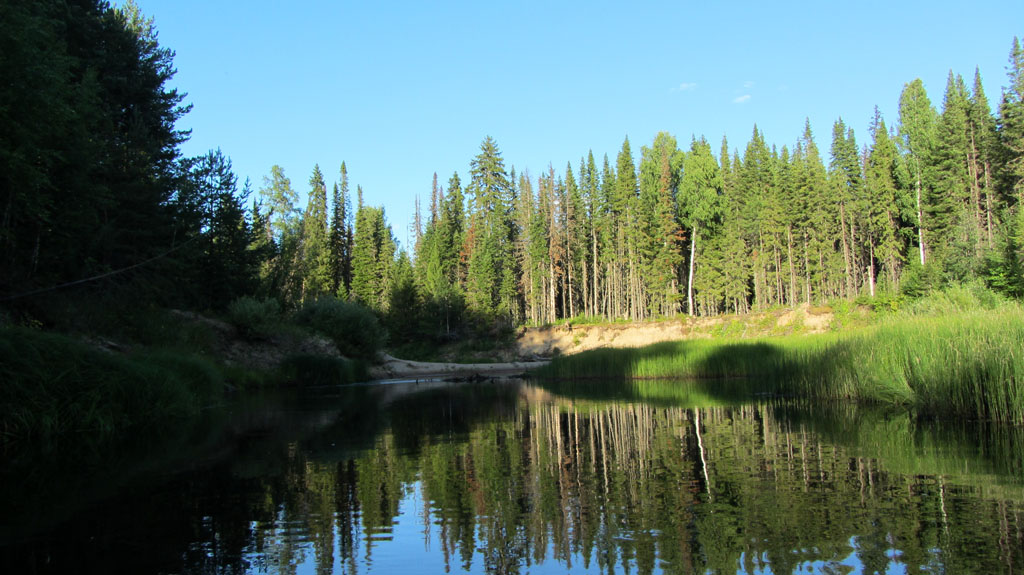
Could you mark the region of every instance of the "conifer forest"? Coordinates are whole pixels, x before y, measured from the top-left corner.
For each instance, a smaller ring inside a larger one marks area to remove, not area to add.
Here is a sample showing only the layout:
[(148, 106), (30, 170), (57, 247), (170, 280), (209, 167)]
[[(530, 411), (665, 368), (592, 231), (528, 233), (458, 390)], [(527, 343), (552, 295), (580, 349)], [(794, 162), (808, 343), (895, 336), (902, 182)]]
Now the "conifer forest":
[(311, 166), (308, 178), (275, 166), (258, 182), (238, 182), (226, 150), (184, 158), (180, 145), (190, 136), (175, 125), (191, 108), (173, 85), (173, 51), (158, 44), (156, 30), (132, 2), (119, 10), (93, 0), (66, 3), (4, 2), (3, 78), (19, 78), (0, 87), (0, 168), (0, 295), (9, 307), (34, 305), (24, 295), (74, 284), (71, 289), (126, 287), (137, 300), (213, 312), (244, 296), (276, 300), (287, 310), (326, 295), (360, 303), (386, 318), (393, 342), (413, 338), (449, 339), (509, 326), (549, 323), (564, 319), (643, 320), (681, 315), (708, 316), (843, 299), (921, 294), (951, 282), (978, 280), (1014, 298), (1024, 294), (1024, 54), (1019, 39), (1011, 39), (1005, 86), (990, 102), (978, 73), (950, 72), (943, 94), (927, 94), (921, 81), (911, 78), (885, 96), (899, 99), (899, 117), (885, 119), (877, 110), (869, 126), (853, 126), (838, 117), (832, 126), (805, 126), (799, 141), (774, 143), (755, 125), (747, 143), (659, 133), (650, 143), (624, 140), (619, 151), (579, 150), (579, 160), (564, 166), (518, 168), (487, 135), (461, 174), (423, 174), (424, 192), (409, 198), (417, 207), (410, 243), (401, 247), (373, 193), (350, 181), (343, 157), (332, 167)]

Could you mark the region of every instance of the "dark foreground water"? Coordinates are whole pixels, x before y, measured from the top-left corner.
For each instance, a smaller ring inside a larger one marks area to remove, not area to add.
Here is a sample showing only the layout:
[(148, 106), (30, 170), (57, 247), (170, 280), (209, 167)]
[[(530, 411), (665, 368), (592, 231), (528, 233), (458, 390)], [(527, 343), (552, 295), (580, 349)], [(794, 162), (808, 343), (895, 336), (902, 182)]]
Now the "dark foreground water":
[(849, 405), (805, 406), (787, 401), (736, 402), (684, 383), (647, 384), (624, 391), (594, 385), (543, 387), (513, 383), (481, 385), (387, 385), (306, 391), (228, 406), (180, 435), (189, 439), (154, 439), (117, 449), (6, 453), (0, 483), (0, 573), (828, 573), (1023, 573), (1024, 567), (1024, 439), (1019, 428), (923, 421), (901, 410), (882, 411)]

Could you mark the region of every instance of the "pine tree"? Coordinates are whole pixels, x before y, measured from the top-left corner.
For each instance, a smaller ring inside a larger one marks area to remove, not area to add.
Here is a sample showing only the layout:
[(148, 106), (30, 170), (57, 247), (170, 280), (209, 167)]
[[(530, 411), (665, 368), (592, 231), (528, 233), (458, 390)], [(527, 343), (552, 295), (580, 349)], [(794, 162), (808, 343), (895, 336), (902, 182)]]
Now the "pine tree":
[(970, 217), (970, 177), (968, 171), (968, 96), (962, 78), (949, 72), (942, 113), (937, 124), (936, 145), (930, 158), (935, 177), (931, 193), (927, 198), (925, 211), (930, 224), (931, 239), (927, 238), (939, 264), (955, 279), (962, 279), (972, 272), (973, 264), (970, 257), (977, 234)]
[(276, 295), (288, 306), (296, 305), (302, 298), (302, 280), (300, 250), (301, 222), (300, 212), (296, 206), (298, 195), (291, 187), (291, 183), (280, 166), (273, 165), (269, 177), (264, 177), (264, 185), (258, 192), (260, 199), (260, 205), (267, 222), (276, 251), (268, 266), (262, 267), (261, 278), (264, 292)]
[(926, 265), (928, 249), (926, 239), (928, 224), (925, 219), (923, 198), (928, 195), (931, 183), (930, 170), (930, 160), (935, 143), (935, 134), (937, 119), (937, 113), (931, 104), (921, 80), (917, 79), (904, 87), (900, 97), (900, 140), (909, 170), (914, 182), (917, 235), (920, 266)]
[(845, 288), (843, 296), (851, 299), (856, 293), (859, 285), (860, 268), (859, 263), (858, 225), (863, 216), (862, 173), (858, 152), (852, 129), (848, 129), (841, 118), (834, 124), (829, 177), (830, 186), (838, 199), (839, 209), (840, 236), (844, 265)]
[(351, 209), (349, 195), (349, 185), (346, 164), (342, 162), (340, 170), (340, 181), (334, 185), (332, 196), (332, 212), (329, 237), (330, 247), (331, 275), (332, 279), (331, 286), (332, 292), (342, 299), (347, 299), (351, 280), (351, 248), (352, 242)]
[(999, 132), (999, 143), (1000, 181), (1005, 204), (1019, 206), (1024, 205), (1024, 50), (1019, 39), (1014, 37), (1009, 60), (1008, 73), (1009, 86), (1004, 89), (999, 108), (998, 124)]
[(390, 301), (391, 278), (390, 274), (394, 263), (395, 243), (392, 231), (386, 220), (383, 208), (361, 205), (357, 211), (352, 263), (353, 268), (351, 293), (356, 300), (379, 312), (386, 312)]
[(869, 249), (868, 267), (870, 296), (875, 296), (876, 276), (876, 260), (884, 264), (889, 282), (895, 283), (898, 278), (900, 263), (903, 257), (901, 249), (897, 198), (898, 170), (897, 153), (877, 106), (871, 128), (873, 141), (865, 169), (865, 182), (868, 200), (867, 204), (866, 227)]
[(509, 243), (512, 233), (509, 212), (511, 188), (501, 155), (493, 139), (487, 136), (481, 145), (481, 150), (471, 163), (471, 182), (469, 187), (472, 209), (470, 220), (472, 242), (469, 246), (466, 291), (468, 304), (484, 318), (497, 319), (499, 315), (508, 320), (513, 312), (509, 307), (507, 290), (509, 285), (514, 285), (514, 270), (505, 259), (510, 254)]
[(1003, 255), (1000, 265), (1006, 292), (1019, 296), (1024, 293), (1024, 209), (1024, 49), (1016, 36), (1011, 47), (1008, 70), (1008, 87), (1004, 88), (997, 118), (998, 134), (998, 179), (1002, 202), (1007, 208), (1004, 218), (1005, 235)]
[(677, 218), (676, 198), (682, 174), (684, 155), (679, 149), (675, 138), (665, 132), (660, 132), (656, 136), (651, 148), (643, 147), (641, 157), (639, 194), (637, 203), (639, 252), (642, 259), (640, 269), (649, 299), (647, 309), (651, 315), (674, 315), (678, 307), (678, 274), (683, 260), (682, 249), (684, 234)]
[(806, 248), (804, 272), (805, 298), (809, 303), (816, 294), (818, 302), (840, 296), (843, 274), (841, 250), (837, 249), (839, 230), (839, 210), (830, 193), (826, 171), (813, 135), (809, 121), (807, 121), (799, 146), (802, 153), (795, 161), (800, 164), (798, 196), (804, 198), (805, 226), (803, 232)]
[(327, 211), (326, 185), (320, 167), (316, 164), (309, 181), (310, 187), (307, 208), (303, 218), (302, 237), (301, 242), (302, 248), (303, 270), (302, 295), (304, 301), (334, 293), (332, 273)]
[(633, 319), (641, 319), (646, 307), (642, 303), (644, 296), (638, 267), (639, 249), (639, 229), (641, 224), (636, 205), (638, 189), (635, 165), (627, 136), (617, 157), (611, 208), (615, 230), (615, 264), (612, 268), (615, 275), (612, 288), (619, 301), (614, 317), (623, 317)]
[(978, 222), (978, 229), (983, 230), (984, 246), (990, 250), (993, 246), (994, 227), (997, 222), (996, 213), (999, 207), (999, 200), (995, 193), (993, 173), (997, 139), (996, 123), (982, 85), (980, 72), (976, 67), (973, 87), (969, 101), (968, 118), (968, 141), (970, 154), (968, 161), (972, 187), (972, 199), (975, 205), (975, 216)]
[(694, 278), (698, 254), (704, 249), (702, 240), (710, 236), (719, 222), (723, 212), (722, 200), (724, 184), (719, 166), (712, 154), (710, 145), (703, 138), (692, 141), (690, 151), (686, 154), (682, 172), (682, 180), (679, 192), (678, 206), (680, 219), (689, 232), (690, 238), (687, 283), (687, 313), (695, 316), (694, 295)]

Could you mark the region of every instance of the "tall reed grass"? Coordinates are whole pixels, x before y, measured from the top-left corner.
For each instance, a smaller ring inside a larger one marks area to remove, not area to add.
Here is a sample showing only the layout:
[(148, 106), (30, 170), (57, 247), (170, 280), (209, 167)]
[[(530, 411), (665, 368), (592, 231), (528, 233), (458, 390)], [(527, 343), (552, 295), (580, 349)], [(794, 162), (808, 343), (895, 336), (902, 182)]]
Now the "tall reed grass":
[(899, 315), (862, 330), (828, 334), (744, 340), (695, 340), (665, 343), (634, 349), (601, 349), (558, 358), (537, 374), (542, 377), (572, 379), (609, 378), (625, 380), (659, 378), (724, 379), (743, 378), (750, 392), (825, 399), (848, 399), (915, 404), (924, 412), (945, 417), (956, 417), (1024, 423), (1024, 311), (1018, 306), (999, 306), (995, 308), (940, 315)]

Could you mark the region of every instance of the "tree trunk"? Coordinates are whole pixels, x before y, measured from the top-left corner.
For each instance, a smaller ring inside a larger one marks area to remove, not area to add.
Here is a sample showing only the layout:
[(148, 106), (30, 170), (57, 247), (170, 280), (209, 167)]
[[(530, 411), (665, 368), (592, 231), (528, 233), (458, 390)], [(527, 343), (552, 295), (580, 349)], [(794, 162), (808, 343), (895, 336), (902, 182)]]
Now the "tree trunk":
[(852, 276), (850, 250), (846, 235), (845, 202), (840, 202), (840, 213), (841, 235), (843, 253), (845, 269), (846, 289), (845, 297), (851, 297), (851, 284)]
[(694, 315), (693, 293), (693, 283), (695, 264), (695, 247), (697, 242), (698, 232), (697, 226), (695, 224), (692, 231), (690, 257), (689, 264), (687, 290), (688, 314), (692, 316)]
[(917, 165), (916, 174), (916, 182), (915, 186), (916, 190), (916, 205), (918, 221), (918, 234), (920, 261), (921, 265), (924, 266), (926, 261), (925, 250), (925, 245), (923, 237), (923, 214), (921, 204), (921, 178), (919, 160), (914, 160)]
[(872, 240), (869, 244), (869, 257), (868, 266), (869, 286), (870, 296), (873, 297), (875, 296), (874, 256), (874, 246)]

